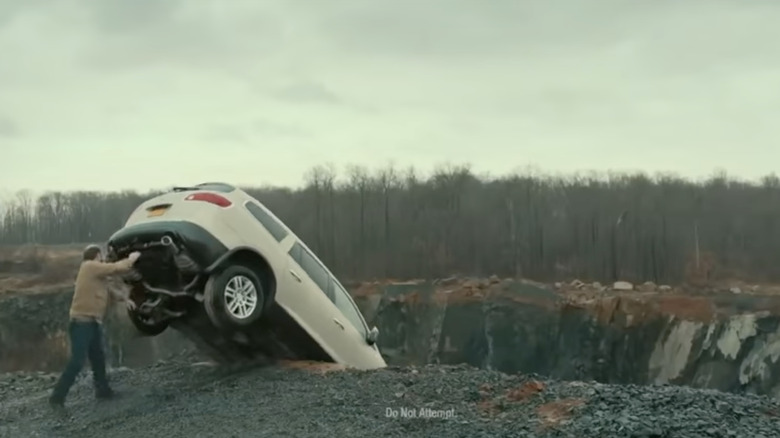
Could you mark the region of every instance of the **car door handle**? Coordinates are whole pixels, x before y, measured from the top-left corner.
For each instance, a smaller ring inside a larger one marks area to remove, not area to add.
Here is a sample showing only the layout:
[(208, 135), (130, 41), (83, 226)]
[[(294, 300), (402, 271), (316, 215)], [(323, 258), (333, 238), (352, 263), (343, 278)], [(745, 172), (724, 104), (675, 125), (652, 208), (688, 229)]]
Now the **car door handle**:
[(290, 274), (294, 277), (297, 282), (302, 282), (302, 281), (301, 277), (295, 272), (296, 271), (290, 270)]
[(333, 321), (335, 323), (339, 326), (342, 330), (346, 328), (344, 326), (338, 319), (334, 318)]

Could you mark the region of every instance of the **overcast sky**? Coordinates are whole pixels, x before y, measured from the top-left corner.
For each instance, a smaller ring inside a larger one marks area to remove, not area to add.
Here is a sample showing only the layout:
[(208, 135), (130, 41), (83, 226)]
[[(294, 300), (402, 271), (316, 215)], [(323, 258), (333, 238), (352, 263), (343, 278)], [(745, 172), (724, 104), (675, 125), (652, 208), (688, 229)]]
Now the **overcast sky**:
[(542, 0), (0, 0), (0, 190), (141, 189), (216, 180), (244, 184), (298, 185), (309, 167), (329, 161), (342, 168), (351, 163), (380, 167), (390, 161), (427, 170), (442, 162), (471, 163), (476, 171), (498, 174), (531, 164), (551, 173), (593, 169), (669, 171), (698, 178), (722, 167), (736, 176), (755, 178), (777, 169), (780, 159), (780, 1)]

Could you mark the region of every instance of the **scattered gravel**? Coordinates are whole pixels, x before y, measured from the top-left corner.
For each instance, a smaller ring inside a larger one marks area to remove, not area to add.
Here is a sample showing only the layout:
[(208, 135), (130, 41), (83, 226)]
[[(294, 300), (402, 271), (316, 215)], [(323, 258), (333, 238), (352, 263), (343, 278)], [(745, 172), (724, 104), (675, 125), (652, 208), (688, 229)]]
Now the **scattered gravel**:
[(176, 361), (136, 370), (121, 369), (111, 372), (115, 388), (124, 394), (120, 399), (99, 403), (92, 398), (90, 378), (81, 378), (68, 400), (69, 417), (59, 417), (47, 407), (46, 398), (55, 376), (41, 373), (0, 374), (0, 437), (8, 437), (256, 437), (450, 437), (631, 437), (635, 438), (724, 437), (769, 438), (780, 436), (780, 402), (766, 397), (738, 395), (672, 386), (622, 386), (591, 383), (551, 381), (537, 376), (510, 375), (463, 366), (427, 366), (419, 368), (391, 368), (372, 372), (339, 371), (322, 374), (313, 371), (272, 367), (230, 374), (215, 368)]

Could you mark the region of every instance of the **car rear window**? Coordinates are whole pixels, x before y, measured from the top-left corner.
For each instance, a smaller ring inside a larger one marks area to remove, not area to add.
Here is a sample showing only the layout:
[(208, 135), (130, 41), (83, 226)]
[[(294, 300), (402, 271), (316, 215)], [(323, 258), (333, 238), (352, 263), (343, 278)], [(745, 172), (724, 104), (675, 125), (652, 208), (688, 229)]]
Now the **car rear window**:
[(225, 193), (229, 193), (235, 191), (236, 187), (228, 184), (222, 183), (203, 183), (196, 186), (200, 189), (212, 191)]
[(288, 234), (287, 230), (285, 228), (280, 222), (270, 215), (264, 209), (254, 202), (247, 202), (245, 205), (246, 208), (259, 223), (280, 243)]
[(175, 192), (198, 191), (199, 190), (211, 191), (225, 193), (229, 193), (235, 191), (236, 187), (228, 184), (222, 183), (204, 183), (193, 186), (177, 186), (173, 187), (172, 191)]

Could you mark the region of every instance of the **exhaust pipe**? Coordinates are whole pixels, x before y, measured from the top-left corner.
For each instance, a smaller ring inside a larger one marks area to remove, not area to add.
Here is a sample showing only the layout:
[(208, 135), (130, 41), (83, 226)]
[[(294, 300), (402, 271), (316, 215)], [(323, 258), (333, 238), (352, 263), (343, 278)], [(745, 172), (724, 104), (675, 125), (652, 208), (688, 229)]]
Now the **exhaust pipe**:
[(173, 291), (166, 289), (162, 288), (154, 287), (150, 285), (146, 282), (141, 282), (148, 292), (164, 295), (173, 298), (183, 297), (187, 297), (192, 296), (190, 291), (197, 283), (201, 276), (195, 276), (190, 283), (185, 286), (182, 291)]
[(176, 244), (169, 235), (165, 235), (161, 238), (160, 243), (162, 246), (170, 248), (172, 254), (177, 268), (183, 271), (188, 271), (190, 272), (198, 270), (199, 267), (196, 262), (192, 260), (192, 258), (187, 255), (183, 248)]

